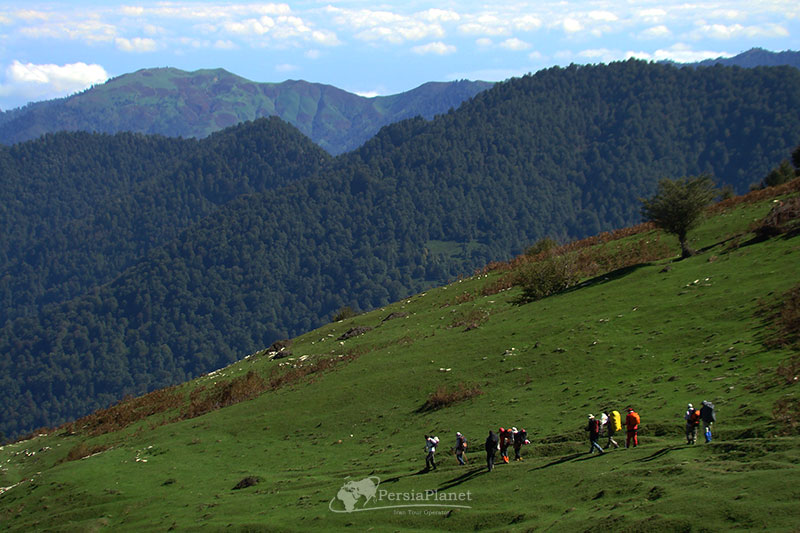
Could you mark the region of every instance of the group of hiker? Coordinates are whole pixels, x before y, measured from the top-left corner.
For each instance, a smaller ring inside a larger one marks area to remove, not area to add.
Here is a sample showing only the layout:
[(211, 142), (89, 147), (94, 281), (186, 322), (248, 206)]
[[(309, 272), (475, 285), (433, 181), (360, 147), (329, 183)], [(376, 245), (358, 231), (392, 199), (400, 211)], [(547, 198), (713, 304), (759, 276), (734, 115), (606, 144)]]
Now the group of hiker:
[[(600, 454), (604, 453), (604, 448), (597, 442), (604, 431), (608, 439), (606, 448), (613, 447), (618, 449), (619, 445), (614, 438), (615, 434), (622, 429), (623, 422), (620, 412), (616, 410), (605, 409), (598, 420), (593, 414), (588, 414), (588, 423), (586, 429), (589, 433), (590, 447), (589, 453), (593, 453), (596, 449)], [(626, 415), (624, 424), (626, 427), (626, 448), (638, 446), (638, 432), (641, 421), (639, 414), (631, 406), (626, 409)]]
[[(487, 465), (490, 471), (493, 469), (496, 453), (500, 451), (500, 460), (507, 464), (509, 463), (509, 448), (513, 448), (515, 461), (522, 461), (521, 450), (522, 446), (530, 443), (527, 437), (527, 432), (524, 428), (519, 431), (515, 426), (507, 429), (500, 427), (497, 434), (490, 430), (485, 446), (487, 454)], [(438, 437), (431, 435), (425, 435), (426, 470), (436, 470), (435, 455), (436, 449), (440, 441)], [(460, 432), (456, 432), (456, 439), (453, 450), (459, 465), (467, 465), (467, 460), (465, 454), (468, 444), (465, 436)]]
[[(603, 434), (607, 437), (606, 450), (610, 447), (619, 448), (620, 444), (613, 438), (625, 425), (626, 429), (626, 448), (638, 446), (638, 433), (641, 420), (639, 414), (631, 407), (627, 407), (624, 422), (619, 411), (607, 409), (598, 417), (589, 414), (586, 429), (589, 434), (590, 446), (589, 453), (605, 453), (598, 441)], [(484, 446), (488, 471), (493, 471), (497, 452), (500, 451), (500, 460), (505, 463), (509, 463), (508, 449), (513, 447), (515, 461), (522, 461), (521, 450), (522, 446), (530, 443), (525, 428), (519, 430), (515, 427), (507, 428), (500, 427), (497, 433), (490, 430)], [(706, 442), (712, 442), (711, 426), (716, 420), (714, 404), (704, 399), (699, 410), (689, 403), (685, 415), (687, 444), (695, 444), (700, 422), (703, 423)], [(425, 435), (426, 470), (436, 470), (435, 453), (439, 443), (439, 438), (433, 435)], [(465, 453), (468, 446), (466, 438), (461, 432), (456, 432), (455, 444), (452, 450), (460, 466), (467, 463)]]
[(712, 438), (711, 427), (716, 420), (715, 409), (713, 403), (703, 400), (700, 409), (696, 409), (691, 403), (688, 403), (686, 412), (684, 416), (686, 423), (685, 429), (686, 433), (687, 444), (695, 444), (697, 439), (698, 431), (701, 420), (703, 424), (703, 431), (706, 443), (711, 442)]

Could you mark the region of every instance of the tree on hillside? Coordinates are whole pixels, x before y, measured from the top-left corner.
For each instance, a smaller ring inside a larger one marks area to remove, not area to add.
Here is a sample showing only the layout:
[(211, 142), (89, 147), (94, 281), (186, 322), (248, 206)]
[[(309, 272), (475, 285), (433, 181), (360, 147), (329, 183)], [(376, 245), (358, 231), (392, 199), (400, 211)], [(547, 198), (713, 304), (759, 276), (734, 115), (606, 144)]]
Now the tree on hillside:
[(646, 220), (654, 223), (657, 227), (677, 236), (681, 246), (682, 258), (690, 257), (693, 253), (687, 242), (687, 233), (698, 224), (705, 208), (713, 199), (716, 193), (713, 181), (709, 175), (704, 174), (699, 176), (686, 177), (676, 180), (666, 178), (659, 181), (657, 194), (649, 199), (642, 199), (642, 214)]

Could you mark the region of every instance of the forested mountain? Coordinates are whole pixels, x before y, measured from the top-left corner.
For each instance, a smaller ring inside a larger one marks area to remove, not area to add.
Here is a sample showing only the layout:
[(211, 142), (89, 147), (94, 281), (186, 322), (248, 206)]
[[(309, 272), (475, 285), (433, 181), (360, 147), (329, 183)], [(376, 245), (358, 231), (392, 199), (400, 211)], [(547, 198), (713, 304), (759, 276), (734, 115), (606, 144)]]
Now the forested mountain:
[(362, 97), (328, 85), (291, 80), (280, 83), (256, 83), (221, 69), (187, 72), (172, 68), (156, 68), (123, 75), (70, 97), (35, 103), (0, 114), (0, 143), (11, 144), (36, 138), (48, 132), (79, 131), (114, 133), (126, 131), (178, 137), (204, 137), (216, 131), (246, 121), (268, 116), (277, 116), (294, 126), (330, 153), (336, 154), (357, 148), (384, 125), (415, 116), (429, 118), (452, 109), (493, 84), (480, 81), (432, 82), (400, 94), (370, 98)]
[(183, 229), (239, 195), (269, 190), (312, 175), (332, 158), (289, 125), (274, 117), (234, 127), (199, 141), (127, 133), (114, 135), (71, 133), (49, 134), (38, 140), (0, 148), (0, 169), (3, 204), (0, 208), (0, 226), (4, 227), (0, 248), (0, 324), (11, 318), (36, 314), (44, 304), (62, 302), (85, 293), (89, 288), (109, 282), (155, 246), (167, 242)]
[[(742, 193), (786, 157), (800, 141), (800, 71), (792, 68), (677, 68), (631, 60), (606, 66), (555, 68), (505, 82), (431, 122), (416, 118), (389, 126), (362, 147), (281, 188), (239, 196), (146, 255), (117, 278), (67, 302), (45, 305), (36, 315), (14, 319), (0, 329), (0, 398), (9, 414), (0, 429), (9, 434), (74, 417), (122, 396), (175, 382), (222, 365), (286, 336), (293, 336), (329, 319), (344, 304), (362, 310), (385, 304), (518, 252), (541, 237), (579, 237), (639, 221), (639, 198), (652, 194), (658, 179), (707, 172)], [(229, 179), (236, 183), (238, 170), (232, 166)], [(226, 132), (234, 140), (245, 130)]]

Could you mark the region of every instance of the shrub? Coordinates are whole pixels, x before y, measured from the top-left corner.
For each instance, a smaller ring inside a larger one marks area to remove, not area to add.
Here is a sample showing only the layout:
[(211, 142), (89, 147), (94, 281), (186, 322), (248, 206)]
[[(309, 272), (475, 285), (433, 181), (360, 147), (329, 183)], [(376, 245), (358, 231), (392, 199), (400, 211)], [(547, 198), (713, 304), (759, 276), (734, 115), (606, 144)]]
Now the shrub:
[(478, 385), (468, 385), (462, 382), (457, 385), (455, 389), (451, 390), (445, 385), (439, 386), (436, 391), (430, 394), (423, 405), (418, 411), (423, 412), (435, 410), (450, 406), (455, 403), (461, 402), (482, 394), (483, 392)]
[(515, 285), (519, 285), (522, 289), (522, 293), (519, 299), (521, 303), (535, 301), (564, 290), (577, 284), (580, 276), (573, 257), (562, 255), (528, 264), (519, 269), (515, 278)]
[(346, 306), (339, 309), (334, 316), (332, 320), (334, 322), (336, 322), (357, 316), (357, 314), (350, 306)]

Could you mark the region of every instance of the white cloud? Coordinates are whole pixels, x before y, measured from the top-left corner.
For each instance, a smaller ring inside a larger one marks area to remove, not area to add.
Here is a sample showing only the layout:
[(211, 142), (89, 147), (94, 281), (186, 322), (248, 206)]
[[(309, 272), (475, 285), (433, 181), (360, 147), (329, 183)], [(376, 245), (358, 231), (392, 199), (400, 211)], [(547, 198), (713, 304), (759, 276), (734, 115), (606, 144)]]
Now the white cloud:
[(304, 55), (306, 58), (314, 60), (319, 59), (321, 56), (321, 52), (318, 50), (314, 49), (310, 49), (305, 52)]
[(482, 47), (489, 47), (493, 45), (493, 41), (491, 39), (487, 38), (483, 37), (485, 38), (480, 38), (475, 41), (477, 46)]
[(148, 38), (141, 38), (137, 37), (132, 39), (122, 38), (117, 38), (115, 41), (118, 49), (125, 52), (133, 52), (137, 53), (152, 52), (158, 48), (155, 40)]
[(434, 8), (418, 13), (417, 15), (424, 20), (431, 22), (442, 22), (442, 23), (459, 21), (461, 18), (458, 13), (450, 10), (443, 10)]
[(295, 65), (289, 64), (280, 64), (275, 66), (275, 70), (278, 72), (290, 72), (295, 71), (299, 69), (300, 68)]
[(518, 51), (525, 50), (531, 47), (530, 44), (517, 38), (510, 38), (500, 43), (500, 46), (506, 49), (514, 51)]
[(526, 31), (530, 31), (538, 29), (542, 26), (542, 21), (538, 17), (531, 15), (524, 15), (519, 17), (515, 17), (513, 22), (515, 29)]
[(614, 22), (620, 19), (615, 14), (608, 11), (601, 11), (590, 11), (588, 15), (589, 18), (594, 21), (607, 22)]
[(562, 21), (562, 26), (565, 32), (570, 33), (574, 33), (579, 32), (583, 29), (583, 25), (577, 19), (568, 17)]
[(336, 46), (341, 44), (341, 42), (338, 38), (336, 34), (331, 31), (325, 30), (316, 30), (311, 33), (312, 40), (315, 42), (324, 46)]
[(643, 22), (652, 24), (656, 24), (661, 22), (667, 17), (667, 13), (664, 9), (658, 8), (651, 8), (638, 11), (637, 15)]
[(708, 59), (715, 59), (721, 57), (730, 57), (735, 54), (725, 52), (702, 50), (694, 50), (688, 45), (684, 43), (678, 43), (666, 49), (659, 49), (652, 53), (644, 52), (627, 52), (625, 57), (634, 57), (642, 59), (660, 61), (667, 60), (682, 63), (698, 62)]
[(239, 47), (233, 42), (229, 40), (218, 40), (213, 43), (213, 48), (220, 50), (235, 50)]
[(6, 68), (4, 81), (0, 86), (0, 95), (16, 100), (29, 101), (48, 99), (66, 96), (75, 92), (83, 90), (95, 84), (103, 83), (110, 77), (102, 66), (96, 64), (74, 63), (61, 66), (53, 64), (41, 64), (23, 63), (16, 60)]
[(447, 55), (456, 52), (456, 47), (452, 45), (448, 45), (442, 42), (433, 42), (428, 44), (417, 46), (411, 49), (413, 52), (421, 55), (431, 54), (442, 55)]
[(645, 39), (655, 39), (668, 37), (672, 34), (670, 30), (664, 25), (658, 25), (646, 29), (639, 33), (639, 37)]
[(20, 34), (26, 37), (30, 37), (35, 39), (44, 38), (78, 40), (91, 44), (111, 42), (116, 38), (117, 32), (116, 26), (97, 20), (88, 19), (88, 20), (58, 22), (56, 23), (46, 23), (39, 25), (23, 27), (19, 30)]
[(491, 13), (482, 13), (482, 14), (465, 17), (466, 21), (458, 27), (460, 32), (469, 35), (487, 35), (491, 36), (506, 35), (510, 34), (509, 20), (501, 18), (495, 14)]
[(771, 24), (744, 26), (738, 23), (729, 25), (719, 24), (701, 24), (693, 34), (695, 39), (710, 38), (721, 40), (726, 40), (743, 37), (754, 38), (785, 37), (790, 35), (786, 28), (778, 24)]

